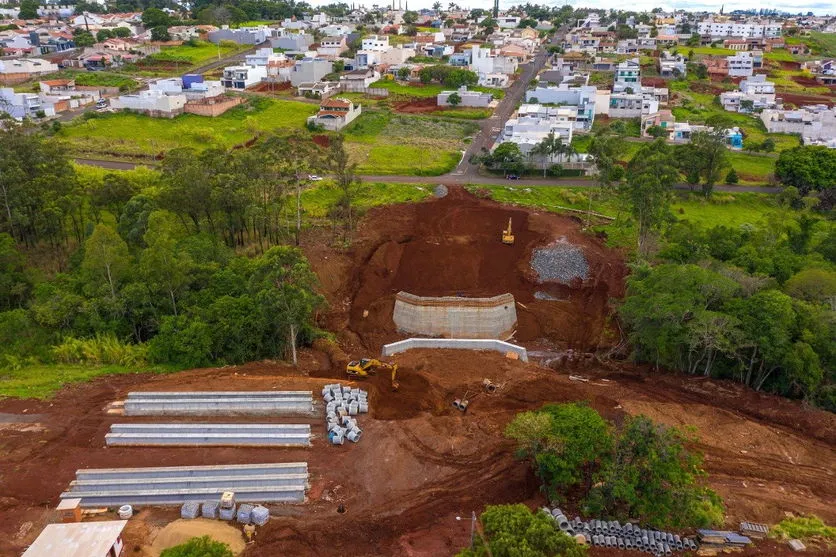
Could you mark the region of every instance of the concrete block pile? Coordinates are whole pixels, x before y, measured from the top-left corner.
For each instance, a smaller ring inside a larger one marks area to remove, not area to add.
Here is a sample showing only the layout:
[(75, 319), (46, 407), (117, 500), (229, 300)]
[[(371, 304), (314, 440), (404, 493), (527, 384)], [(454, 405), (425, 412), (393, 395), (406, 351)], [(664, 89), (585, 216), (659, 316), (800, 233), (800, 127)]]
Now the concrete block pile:
[(544, 507), (543, 511), (551, 516), (557, 527), (568, 535), (572, 536), (581, 544), (615, 548), (626, 550), (642, 551), (658, 557), (669, 555), (677, 551), (696, 551), (698, 547), (697, 543), (692, 539), (683, 537), (673, 533), (641, 528), (637, 525), (631, 523), (621, 524), (617, 521), (595, 520), (584, 521), (579, 517), (569, 520), (560, 508), (551, 509)]
[(359, 442), (363, 432), (359, 427), (355, 416), (368, 412), (369, 407), (367, 391), (338, 384), (331, 384), (323, 387), (322, 392), (323, 399), (326, 404), (326, 424), (329, 442), (335, 445), (343, 445), (346, 439), (355, 443)]

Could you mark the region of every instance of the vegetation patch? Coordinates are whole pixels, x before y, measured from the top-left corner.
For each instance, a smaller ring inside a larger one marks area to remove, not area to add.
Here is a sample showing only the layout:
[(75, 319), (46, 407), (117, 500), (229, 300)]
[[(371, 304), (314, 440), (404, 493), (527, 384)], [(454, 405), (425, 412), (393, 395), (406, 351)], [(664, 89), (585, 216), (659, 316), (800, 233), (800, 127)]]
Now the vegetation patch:
[(821, 519), (816, 516), (800, 516), (785, 519), (779, 523), (771, 527), (769, 536), (780, 540), (798, 539), (808, 541), (823, 541), (827, 543), (828, 547), (836, 542), (836, 527), (826, 525)]

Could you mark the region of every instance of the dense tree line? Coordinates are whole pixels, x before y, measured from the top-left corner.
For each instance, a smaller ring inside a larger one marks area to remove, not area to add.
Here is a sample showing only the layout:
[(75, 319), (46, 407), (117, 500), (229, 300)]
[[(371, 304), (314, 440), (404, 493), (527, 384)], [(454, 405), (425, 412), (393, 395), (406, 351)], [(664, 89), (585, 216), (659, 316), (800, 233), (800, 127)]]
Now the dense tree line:
[(615, 428), (590, 407), (581, 403), (547, 404), (540, 410), (521, 413), (506, 427), (505, 435), (517, 442), (519, 455), (530, 460), (549, 500), (564, 501), (570, 492), (581, 499), (581, 505), (588, 516), (617, 518), (622, 521), (632, 519), (657, 528), (709, 526), (723, 522), (723, 510), (721, 500), (700, 482), (702, 455), (685, 447), (690, 440), (681, 430), (654, 423), (645, 416), (630, 417), (620, 428)]
[[(219, 362), (240, 362), (268, 357), (293, 357), (296, 346), (317, 334), (312, 317), (324, 301), (315, 291), (316, 278), (300, 250), (285, 245), (297, 243), (302, 222), (298, 198), (311, 173), (329, 171), (337, 176), (338, 199), (333, 211), (334, 220), (352, 226), (353, 202), (361, 185), (338, 137), (329, 148), (320, 148), (304, 133), (265, 137), (249, 149), (194, 151), (186, 148), (169, 152), (159, 172), (107, 173), (99, 177), (76, 173), (59, 143), (24, 130), (12, 129), (0, 134), (0, 358), (8, 365), (31, 357), (47, 361), (54, 355), (50, 347), (72, 339), (112, 338), (146, 347), (149, 360), (191, 366)], [(51, 259), (54, 275), (46, 280), (26, 256)], [(258, 255), (250, 259), (236, 254), (236, 250)]]

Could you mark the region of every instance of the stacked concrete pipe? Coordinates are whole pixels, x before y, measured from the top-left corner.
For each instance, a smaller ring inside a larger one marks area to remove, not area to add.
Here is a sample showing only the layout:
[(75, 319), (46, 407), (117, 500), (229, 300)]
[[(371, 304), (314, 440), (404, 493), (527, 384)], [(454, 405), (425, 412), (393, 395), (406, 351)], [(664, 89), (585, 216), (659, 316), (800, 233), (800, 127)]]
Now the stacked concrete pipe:
[(363, 432), (359, 427), (355, 416), (362, 413), (367, 413), (369, 408), (368, 393), (364, 390), (338, 384), (331, 384), (323, 387), (322, 392), (323, 399), (326, 404), (326, 425), (328, 432), (328, 440), (335, 445), (343, 445), (346, 439), (355, 443), (359, 442)]
[(696, 551), (699, 546), (694, 538), (685, 538), (673, 533), (641, 528), (637, 525), (631, 523), (621, 524), (617, 521), (608, 521), (595, 519), (584, 521), (579, 517), (570, 520), (560, 508), (545, 508), (541, 509), (553, 519), (557, 528), (576, 539), (578, 543), (604, 547), (615, 548), (631, 551), (642, 551), (658, 557), (668, 556), (677, 551)]

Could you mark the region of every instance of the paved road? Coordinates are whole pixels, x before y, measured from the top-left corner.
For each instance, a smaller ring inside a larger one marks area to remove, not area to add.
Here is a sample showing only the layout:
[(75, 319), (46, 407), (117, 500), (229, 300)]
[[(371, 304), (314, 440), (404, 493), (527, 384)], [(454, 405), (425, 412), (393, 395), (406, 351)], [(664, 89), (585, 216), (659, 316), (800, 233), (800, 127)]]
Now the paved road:
[[(469, 162), (472, 156), (479, 153), (484, 149), (490, 149), (497, 137), (523, 97), (532, 79), (538, 75), (545, 65), (548, 55), (546, 48), (551, 43), (547, 43), (542, 46), (537, 54), (526, 64), (521, 66), (523, 71), (505, 92), (505, 96), (500, 101), (493, 115), (480, 123), (480, 130), (467, 149), (460, 163), (452, 173), (453, 176), (469, 177), (474, 178), (478, 177), (478, 167)], [(558, 31), (550, 41), (554, 42), (561, 31)]]
[[(362, 175), (362, 179), (367, 182), (461, 185), (475, 184), (482, 185), (499, 185), (511, 187), (574, 187), (593, 188), (598, 186), (593, 180), (573, 179), (552, 179), (528, 178), (520, 180), (508, 180), (501, 178), (484, 176), (476, 174), (470, 175), (463, 175), (453, 173), (434, 177), (391, 175)], [(155, 162), (141, 163), (88, 159), (79, 158), (74, 161), (81, 164), (113, 170), (130, 170), (139, 166), (156, 166)], [(735, 192), (776, 193), (780, 192), (780, 188), (774, 187), (716, 185), (715, 191), (734, 193)], [(694, 189), (691, 185), (683, 183), (675, 186), (676, 189), (686, 191)]]

